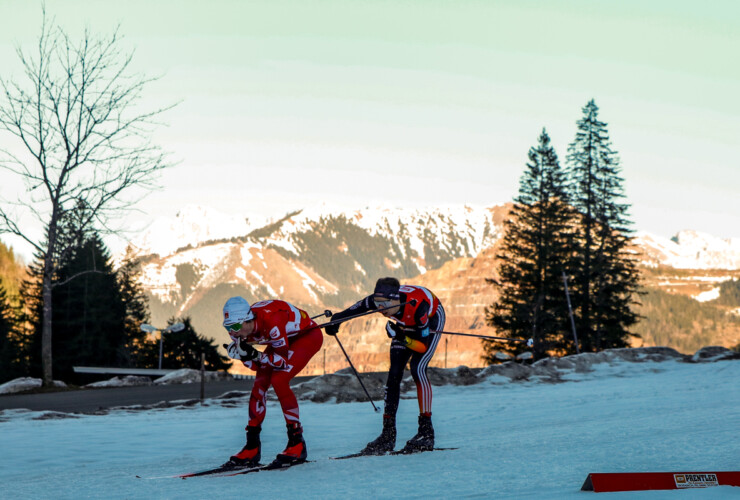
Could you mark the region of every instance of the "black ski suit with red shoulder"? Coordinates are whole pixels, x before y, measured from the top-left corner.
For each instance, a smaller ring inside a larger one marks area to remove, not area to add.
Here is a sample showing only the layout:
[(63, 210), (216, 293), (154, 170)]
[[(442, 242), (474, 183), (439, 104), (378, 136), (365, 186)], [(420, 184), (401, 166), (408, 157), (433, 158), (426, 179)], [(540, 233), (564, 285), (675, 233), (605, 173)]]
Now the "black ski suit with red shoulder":
[[(398, 408), (400, 393), (400, 386), (406, 364), (410, 361), (411, 374), (416, 385), (420, 414), (431, 415), (432, 399), (432, 388), (427, 375), (427, 367), (435, 351), (441, 335), (434, 332), (443, 330), (445, 322), (445, 311), (437, 296), (424, 287), (404, 285), (399, 289), (401, 307), (398, 312), (391, 316), (405, 336), (405, 341), (393, 338), (390, 347), (390, 365), (384, 398), (386, 415), (395, 416)], [(332, 316), (332, 321), (340, 320), (346, 317), (378, 309), (373, 299), (373, 295), (369, 295), (347, 309)]]

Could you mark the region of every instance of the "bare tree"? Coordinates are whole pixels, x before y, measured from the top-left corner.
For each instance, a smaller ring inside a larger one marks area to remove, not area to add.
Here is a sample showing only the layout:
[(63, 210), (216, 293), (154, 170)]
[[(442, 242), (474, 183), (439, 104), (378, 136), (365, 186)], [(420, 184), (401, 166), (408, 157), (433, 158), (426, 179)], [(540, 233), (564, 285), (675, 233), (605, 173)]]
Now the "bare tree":
[[(61, 235), (64, 218), (72, 209), (85, 207), (81, 228), (110, 229), (111, 218), (132, 205), (133, 199), (126, 201), (121, 195), (135, 186), (151, 189), (157, 172), (168, 166), (167, 159), (160, 149), (152, 144), (150, 137), (158, 116), (172, 105), (145, 112), (141, 110), (140, 100), (142, 89), (154, 79), (133, 74), (130, 69), (132, 54), (122, 52), (118, 29), (110, 36), (95, 36), (86, 29), (81, 40), (75, 42), (58, 26), (47, 20), (44, 12), (38, 45), (32, 55), (28, 55), (19, 47), (17, 51), (25, 77), (21, 82), (1, 79), (0, 132), (11, 133), (13, 148), (0, 149), (0, 168), (14, 175), (26, 188), (15, 200), (0, 203), (0, 233), (10, 233), (28, 242), (43, 259), (42, 365), (44, 386), (52, 384), (52, 296), (56, 264), (69, 249)], [(34, 235), (25, 222), (31, 217), (43, 225), (43, 235)]]

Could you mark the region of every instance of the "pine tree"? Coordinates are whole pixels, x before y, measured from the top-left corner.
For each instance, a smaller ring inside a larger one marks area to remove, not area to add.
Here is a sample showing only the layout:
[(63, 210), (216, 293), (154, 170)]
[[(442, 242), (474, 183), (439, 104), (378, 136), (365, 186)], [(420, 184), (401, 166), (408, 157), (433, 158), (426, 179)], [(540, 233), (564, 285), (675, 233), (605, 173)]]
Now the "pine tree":
[(144, 368), (149, 366), (145, 351), (149, 351), (153, 342), (140, 327), (142, 323), (150, 323), (150, 314), (147, 297), (139, 281), (141, 273), (141, 261), (134, 253), (133, 248), (129, 246), (126, 250), (120, 266), (117, 271), (117, 282), (126, 311), (125, 324), (127, 366)]
[[(56, 271), (52, 277), (52, 321), (55, 331), (51, 348), (54, 361), (53, 372), (54, 378), (69, 381), (75, 379), (73, 366), (125, 366), (127, 362), (126, 337), (126, 309), (109, 253), (99, 236), (84, 220), (89, 217), (89, 208), (83, 203), (78, 203), (73, 210), (65, 212), (61, 220), (58, 240), (64, 250), (54, 255), (53, 260)], [(30, 278), (24, 284), (22, 292), (28, 311), (26, 319), (31, 326), (28, 342), (31, 349), (30, 358), (30, 372), (35, 376), (41, 376), (42, 314), (44, 303), (42, 297), (43, 255), (36, 255), (36, 260), (29, 268)]]
[(612, 148), (606, 124), (598, 119), (598, 108), (592, 99), (583, 109), (583, 116), (577, 123), (578, 131), (567, 156), (568, 171), (571, 182), (569, 191), (573, 206), (579, 211), (581, 220), (578, 227), (576, 268), (572, 286), (577, 332), (584, 351), (597, 351), (607, 348), (628, 346), (629, 328), (640, 318), (633, 310), (639, 290), (639, 274), (634, 253), (630, 250), (631, 232), (627, 204), (623, 202), (625, 198), (618, 155)]
[[(572, 253), (571, 228), (575, 215), (568, 203), (566, 178), (547, 133), (543, 128), (536, 147), (530, 148), (527, 168), (520, 181), (519, 193), (509, 217), (505, 223), (503, 242), (497, 255), (499, 262), (498, 281), (492, 280), (498, 287), (500, 294), (498, 301), (487, 309), (487, 322), (502, 334), (512, 338), (535, 340), (535, 356), (539, 358), (553, 352), (569, 352), (573, 350), (562, 278), (562, 273), (567, 272)], [(495, 350), (503, 350), (514, 354), (523, 350), (523, 343), (500, 344), (483, 341), (488, 361), (493, 363)]]
[(4, 286), (0, 283), (0, 366), (3, 368), (0, 371), (0, 383), (26, 375), (26, 369), (20, 345), (13, 329), (17, 323), (14, 312), (7, 295)]
[(68, 260), (61, 263), (57, 274), (53, 299), (53, 322), (55, 334), (53, 339), (54, 373), (66, 380), (72, 376), (72, 367), (76, 365), (121, 367), (127, 364), (126, 308), (107, 249), (98, 236), (88, 238), (72, 252)]

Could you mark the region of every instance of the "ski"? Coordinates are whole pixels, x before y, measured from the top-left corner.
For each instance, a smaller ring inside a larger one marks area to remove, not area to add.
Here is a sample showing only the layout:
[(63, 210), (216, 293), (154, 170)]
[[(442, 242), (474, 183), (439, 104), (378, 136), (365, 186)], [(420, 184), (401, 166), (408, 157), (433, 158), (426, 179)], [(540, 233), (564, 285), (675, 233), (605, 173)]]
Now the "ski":
[[(145, 479), (175, 478), (186, 479), (196, 477), (212, 476), (217, 477), (228, 477), (270, 470), (282, 470), (314, 461), (310, 460), (294, 463), (287, 463), (276, 460), (269, 464), (259, 464), (255, 466), (243, 466), (223, 465), (215, 468), (194, 472), (169, 476), (154, 477)], [(420, 453), (428, 451), (437, 451), (454, 450), (459, 449), (456, 447), (436, 447), (431, 450), (417, 450), (411, 451), (403, 449), (399, 450), (381, 453), (364, 453), (360, 452), (347, 455), (329, 458), (333, 460), (338, 460), (362, 457), (382, 456), (393, 455), (404, 455)], [(135, 476), (141, 479), (143, 476)]]
[(271, 463), (266, 465), (261, 465), (252, 469), (236, 471), (231, 473), (225, 474), (219, 474), (219, 477), (226, 476), (238, 476), (244, 474), (248, 474), (251, 472), (258, 472), (264, 470), (278, 470), (289, 469), (297, 465), (306, 464), (313, 462), (313, 460), (304, 460), (303, 462), (287, 463), (283, 462), (279, 462), (276, 460)]
[(455, 450), (459, 448), (455, 447), (436, 447), (431, 450), (409, 450), (403, 449), (395, 451), (390, 452), (389, 455), (406, 455), (426, 452), (431, 451), (436, 451)]
[(259, 464), (255, 466), (245, 466), (223, 465), (215, 468), (194, 472), (181, 474), (149, 477), (144, 477), (136, 474), (136, 478), (143, 479), (169, 479), (174, 478), (185, 479), (193, 477), (210, 476), (223, 476), (250, 472), (254, 470), (260, 470), (267, 465)]
[(370, 457), (371, 456), (383, 456), (388, 454), (388, 452), (378, 453), (369, 453), (357, 452), (359, 453), (355, 453), (336, 457), (330, 457), (330, 459), (334, 460), (338, 460), (354, 458), (366, 456)]
[(278, 462), (277, 460), (269, 464), (261, 464), (254, 466), (241, 467), (237, 466), (224, 467), (224, 466), (219, 467), (194, 473), (189, 473), (170, 477), (185, 479), (195, 477), (209, 476), (222, 477), (228, 477), (269, 470), (281, 470), (305, 463), (309, 463), (313, 461), (306, 461), (294, 463), (290, 463)]
[(188, 473), (172, 476), (172, 477), (184, 479), (203, 476), (214, 475), (222, 475), (226, 476), (239, 474), (243, 474), (260, 470), (268, 466), (267, 465), (260, 464), (252, 466), (244, 466), (224, 465), (214, 468), (192, 473)]
[(360, 452), (342, 456), (334, 457), (330, 457), (331, 459), (336, 460), (348, 459), (352, 458), (363, 457), (379, 456), (396, 455), (403, 455), (419, 453), (429, 451), (436, 451), (455, 450), (459, 448), (453, 447), (437, 447), (432, 450), (418, 450), (412, 451), (401, 449), (401, 450), (379, 453), (364, 453)]

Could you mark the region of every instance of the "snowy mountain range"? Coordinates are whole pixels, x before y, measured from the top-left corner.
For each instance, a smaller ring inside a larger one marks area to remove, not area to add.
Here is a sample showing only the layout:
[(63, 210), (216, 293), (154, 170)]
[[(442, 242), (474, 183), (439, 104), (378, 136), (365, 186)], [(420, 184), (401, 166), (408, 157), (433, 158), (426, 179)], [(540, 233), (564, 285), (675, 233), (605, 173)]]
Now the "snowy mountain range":
[[(413, 209), (384, 206), (368, 207), (350, 210), (325, 203), (287, 215), (278, 222), (262, 215), (251, 214), (240, 216), (229, 215), (207, 207), (192, 205), (182, 207), (174, 217), (158, 217), (143, 234), (130, 242), (143, 254), (156, 254), (163, 258), (189, 248), (204, 247), (207, 243), (243, 238), (253, 232), (265, 237), (259, 240), (295, 254), (299, 251), (291, 235), (312, 231), (319, 222), (342, 219), (366, 231), (369, 235), (405, 239), (399, 250), (402, 258), (414, 254), (419, 272), (427, 271), (426, 254), (431, 249), (429, 268), (437, 267), (433, 247), (438, 245), (458, 255), (473, 256), (500, 236), (501, 226), (508, 210), (505, 205), (486, 207), (456, 206), (440, 208)], [(642, 231), (636, 232), (635, 241), (644, 251), (643, 263), (654, 266), (660, 265), (680, 269), (740, 269), (740, 238), (720, 238), (695, 230), (682, 230), (670, 239)], [(490, 218), (493, 211), (499, 214), (495, 221)], [(460, 237), (451, 237), (450, 232), (460, 233)], [(276, 233), (266, 235), (273, 228)]]
[(657, 236), (642, 232), (637, 233), (635, 241), (644, 251), (644, 263), (651, 265), (659, 265), (681, 269), (740, 269), (740, 238), (721, 239), (705, 233), (689, 230), (683, 230), (670, 239)]
[[(422, 209), (378, 207), (348, 210), (325, 204), (289, 214), (279, 220), (267, 223), (259, 218), (232, 217), (199, 207), (184, 207), (173, 220), (160, 220), (134, 244), (146, 254), (141, 281), (149, 296), (153, 323), (162, 325), (171, 317), (190, 316), (197, 331), (215, 338), (223, 334), (220, 328), (220, 310), (225, 300), (232, 295), (243, 295), (249, 302), (279, 296), (314, 314), (326, 308), (338, 310), (369, 292), (378, 277), (391, 275), (432, 288), (448, 306), (448, 327), (466, 331), (484, 327), (485, 308), (495, 300), (495, 293), (485, 280), (495, 273), (496, 249), (510, 205), (486, 207), (457, 206)], [(676, 267), (687, 269), (740, 269), (740, 240), (723, 240), (692, 231), (684, 231), (671, 240), (643, 233), (637, 234), (636, 241), (642, 249), (645, 265)], [(387, 357), (384, 347), (367, 341), (365, 333), (379, 329), (373, 318), (347, 328), (363, 354), (356, 364), (372, 369)], [(452, 363), (474, 366), (479, 362), (479, 341), (452, 338)], [(341, 352), (327, 353), (327, 363), (341, 362)]]
[(159, 217), (155, 219), (143, 234), (130, 242), (143, 254), (156, 254), (166, 256), (176, 252), (179, 248), (192, 247), (208, 241), (233, 237), (247, 234), (253, 230), (270, 222), (266, 217), (258, 215), (238, 216), (229, 215), (207, 207), (192, 205), (187, 205), (178, 210), (174, 217)]
[(300, 278), (310, 297), (325, 300), (346, 286), (359, 291), (361, 286), (374, 281), (379, 274), (397, 273), (406, 277), (421, 274), (453, 258), (474, 256), (498, 240), (506, 207), (481, 208), (463, 207), (394, 210), (387, 208), (341, 211), (326, 205), (289, 214), (277, 222), (254, 228), (245, 219), (231, 218), (197, 206), (185, 209), (172, 221), (159, 220), (144, 236), (133, 242), (142, 254), (158, 254), (148, 257), (143, 280), (152, 293), (165, 301), (171, 300), (172, 287), (179, 284), (179, 292), (186, 288), (202, 285), (231, 284), (245, 287), (252, 293), (285, 293), (287, 283), (275, 281), (271, 276), (279, 272), (281, 264), (292, 268), (290, 272)]
[[(341, 211), (326, 204), (290, 214), (275, 222), (253, 229), (244, 221), (234, 221), (204, 209), (188, 209), (168, 224), (163, 222), (134, 243), (144, 253), (159, 252), (146, 258), (143, 270), (142, 283), (150, 295), (154, 319), (161, 322), (174, 315), (192, 315), (197, 327), (198, 317), (205, 323), (218, 324), (220, 306), (228, 296), (239, 294), (252, 301), (270, 297), (280, 297), (306, 308), (341, 307), (367, 291), (379, 276), (394, 275), (404, 278), (420, 275), (453, 259), (474, 256), (500, 239), (503, 219), (508, 210), (505, 206), (493, 207), (453, 207), (425, 209), (399, 209), (381, 208)], [(197, 235), (218, 236), (200, 244), (192, 244)], [(228, 223), (216, 228), (209, 226), (211, 220)], [(173, 245), (183, 233), (190, 238)], [(232, 230), (231, 234), (224, 230), (228, 225)], [(170, 251), (176, 244), (180, 250)]]

